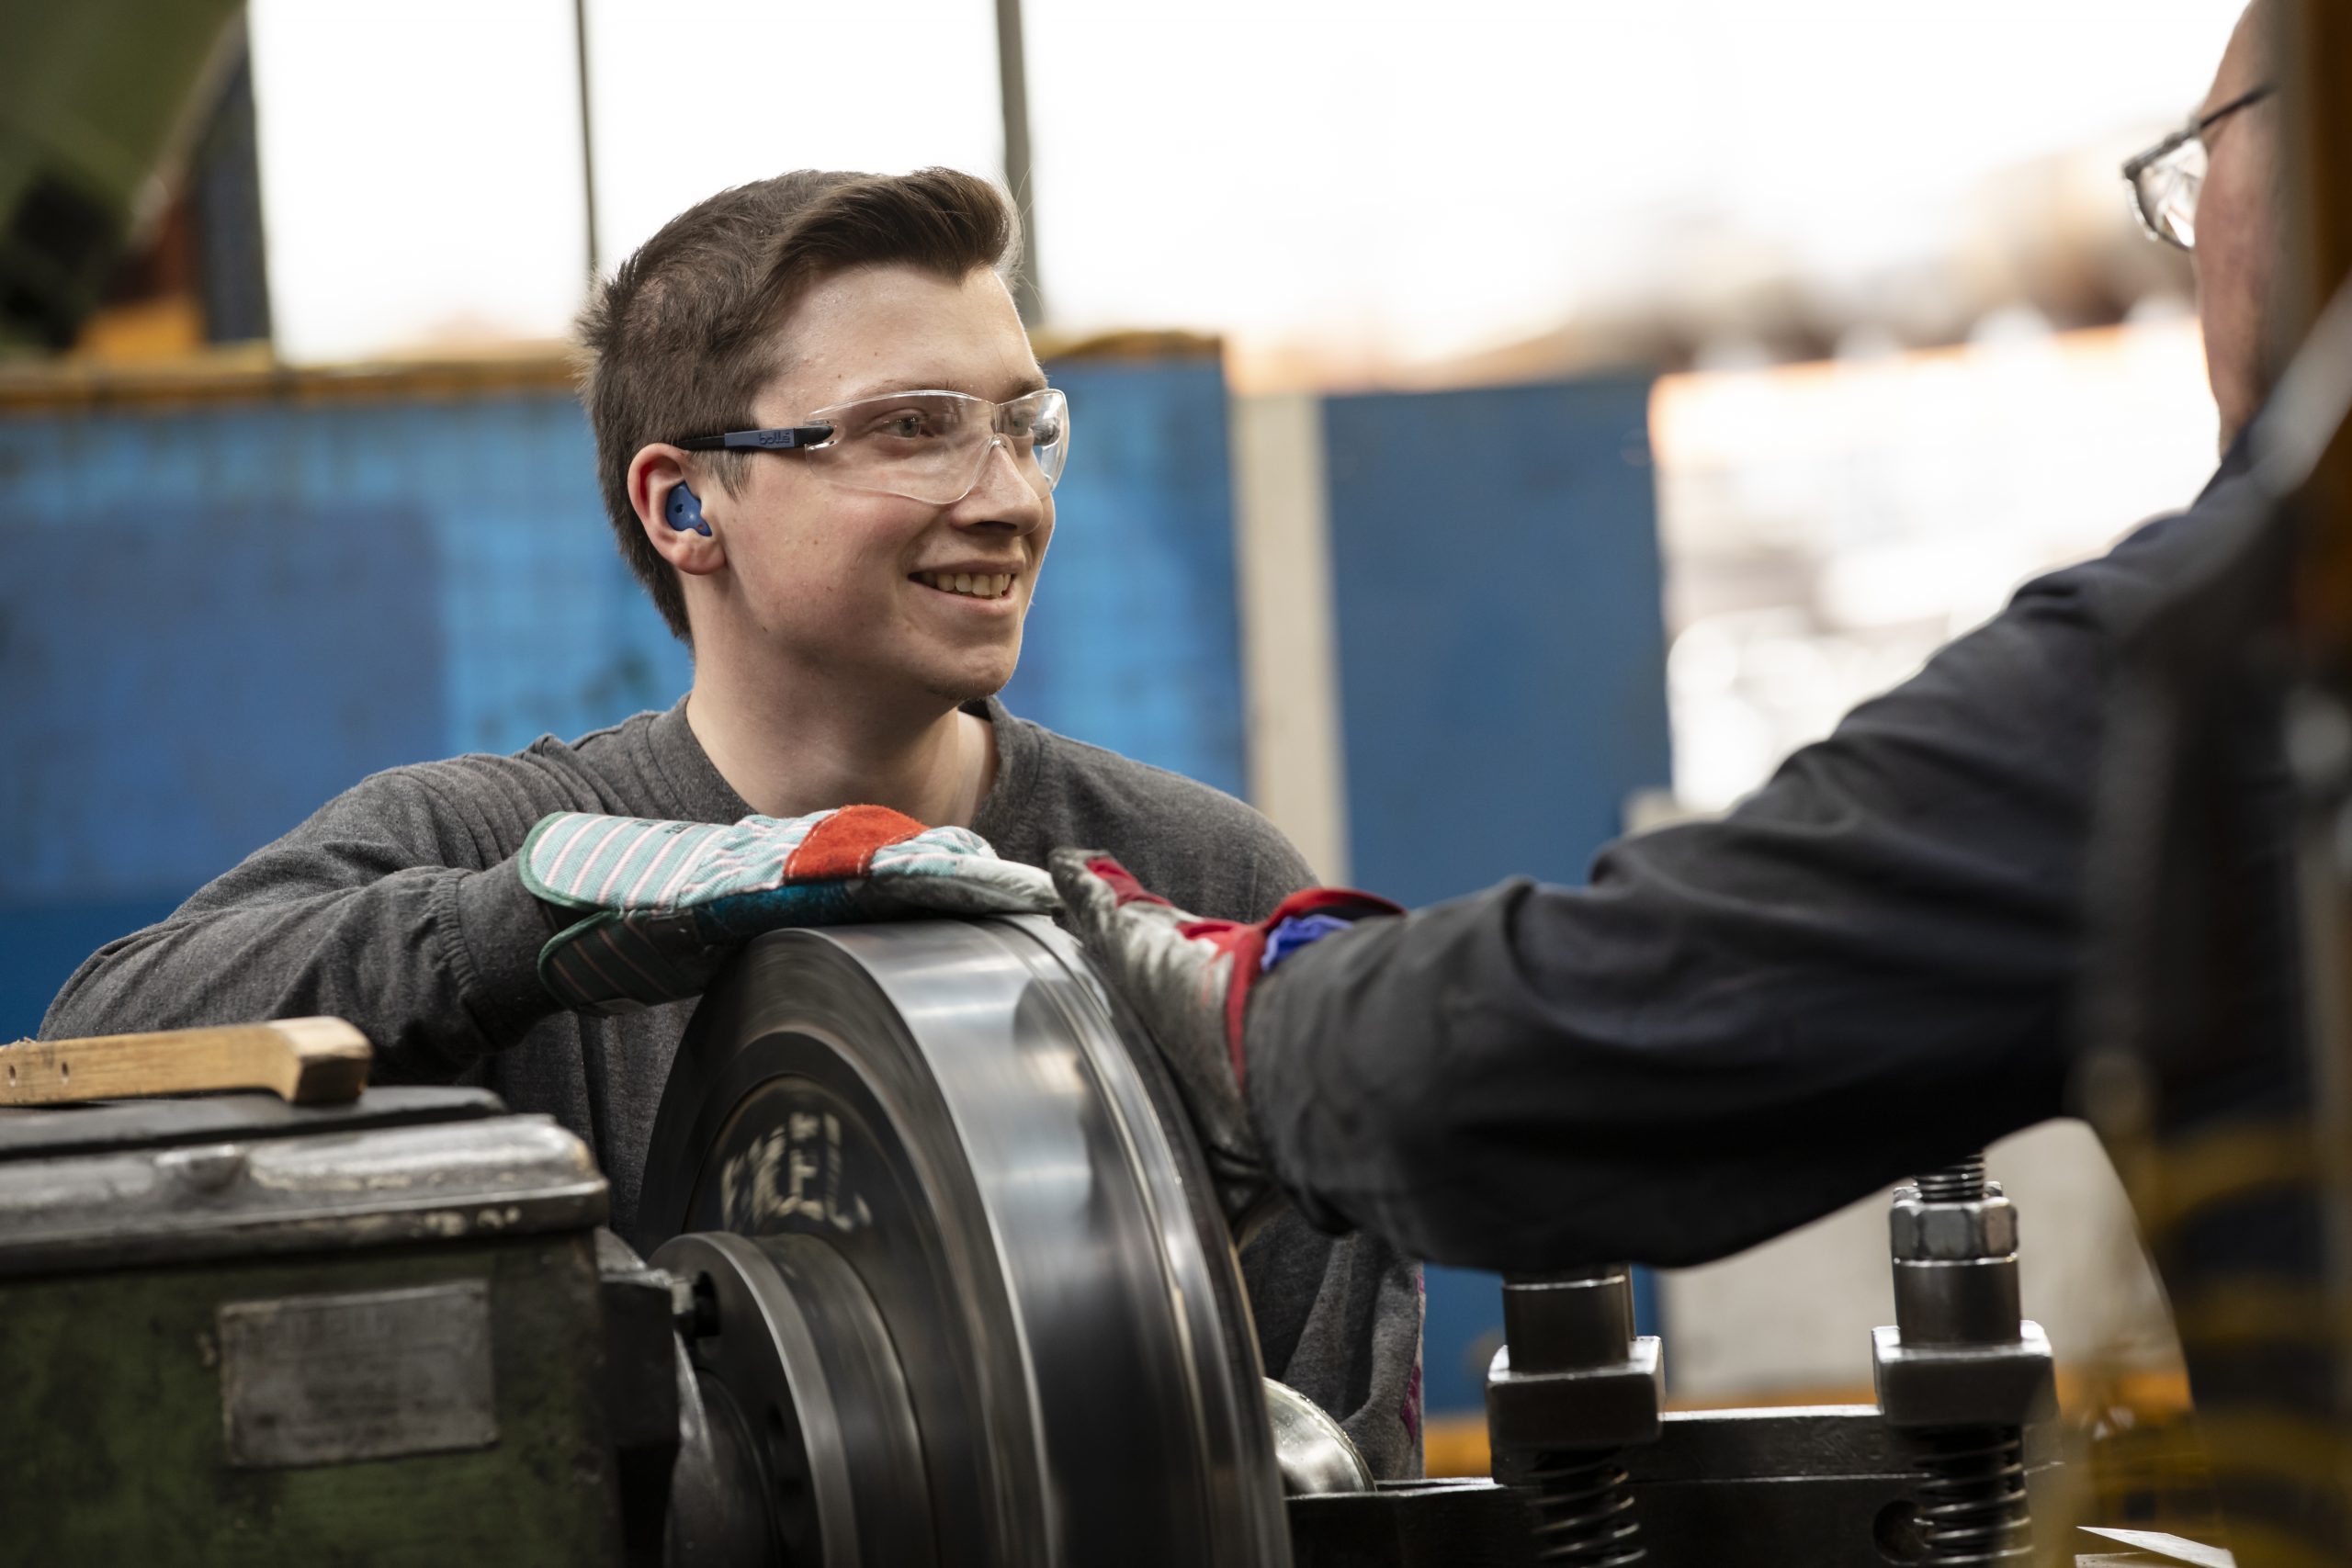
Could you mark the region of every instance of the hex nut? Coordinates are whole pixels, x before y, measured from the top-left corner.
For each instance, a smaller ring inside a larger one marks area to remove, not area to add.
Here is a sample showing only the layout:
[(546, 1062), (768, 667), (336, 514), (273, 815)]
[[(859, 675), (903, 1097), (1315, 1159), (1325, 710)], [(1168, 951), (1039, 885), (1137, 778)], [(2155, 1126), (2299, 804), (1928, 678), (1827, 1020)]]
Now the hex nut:
[(1987, 1426), (2021, 1426), (2055, 1413), (2053, 1356), (2046, 1336), (2038, 1325), (2027, 1319), (2019, 1324), (2020, 1339), (2008, 1345), (1958, 1347), (1905, 1347), (1895, 1326), (1882, 1326), (1873, 1331), (1873, 1372), (1881, 1410), (1890, 1426), (1910, 1429)]
[(1911, 1190), (1909, 1197), (1899, 1192), (1889, 1212), (1892, 1257), (1901, 1260), (1965, 1260), (2008, 1256), (2018, 1250), (2017, 1210), (2005, 1198), (1996, 1197), (1956, 1203), (1932, 1203), (1920, 1201)]
[(1498, 1351), (1489, 1371), (1486, 1393), (1490, 1447), (1496, 1460), (1498, 1479), (1505, 1479), (1506, 1456), (1522, 1459), (1533, 1453), (1608, 1450), (1653, 1440), (1659, 1435), (1663, 1379), (1661, 1341), (1654, 1336), (1634, 1338), (1628, 1360), (1593, 1368), (1538, 1373), (1514, 1373), (1510, 1367), (1508, 1345)]

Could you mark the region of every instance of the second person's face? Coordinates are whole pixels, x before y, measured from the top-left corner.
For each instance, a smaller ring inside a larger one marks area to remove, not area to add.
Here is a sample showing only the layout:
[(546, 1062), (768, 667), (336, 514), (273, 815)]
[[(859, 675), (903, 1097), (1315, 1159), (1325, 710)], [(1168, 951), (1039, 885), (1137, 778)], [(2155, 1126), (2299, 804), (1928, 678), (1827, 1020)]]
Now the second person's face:
[[(2228, 116), (2205, 134), (2208, 170), (2198, 197), (2194, 266), (2210, 383), (2219, 410), (2222, 445), (2230, 443), (2257, 411), (2267, 394), (2267, 308), (2281, 236), (2278, 207), (2278, 97), (2273, 96)], [(2257, 4), (2243, 16), (2199, 113), (2207, 113), (2265, 84), (2272, 6)]]

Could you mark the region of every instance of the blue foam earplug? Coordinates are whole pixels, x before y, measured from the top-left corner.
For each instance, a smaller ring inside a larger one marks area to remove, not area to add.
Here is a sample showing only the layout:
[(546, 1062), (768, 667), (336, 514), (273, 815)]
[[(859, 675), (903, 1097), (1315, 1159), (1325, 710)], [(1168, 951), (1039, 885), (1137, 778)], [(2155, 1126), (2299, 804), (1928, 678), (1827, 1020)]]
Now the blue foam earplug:
[(671, 527), (678, 531), (693, 530), (707, 537), (712, 531), (703, 515), (699, 500), (688, 487), (682, 482), (673, 487), (669, 492), (664, 513)]

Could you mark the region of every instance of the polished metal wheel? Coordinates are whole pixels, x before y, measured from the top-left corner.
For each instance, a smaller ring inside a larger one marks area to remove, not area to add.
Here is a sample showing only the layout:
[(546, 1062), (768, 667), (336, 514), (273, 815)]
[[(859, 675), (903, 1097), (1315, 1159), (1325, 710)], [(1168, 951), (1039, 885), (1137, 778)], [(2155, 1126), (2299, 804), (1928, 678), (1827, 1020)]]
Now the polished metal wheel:
[(775, 1557), (797, 1563), (1281, 1565), (1289, 1562), (1282, 1498), (1239, 1271), (1202, 1160), (1155, 1055), (1124, 1034), (1075, 944), (1044, 919), (1009, 918), (776, 932), (754, 942), (704, 999), (680, 1046), (651, 1137), (636, 1242), (701, 1291), (690, 1353), (735, 1472), (762, 1491)]

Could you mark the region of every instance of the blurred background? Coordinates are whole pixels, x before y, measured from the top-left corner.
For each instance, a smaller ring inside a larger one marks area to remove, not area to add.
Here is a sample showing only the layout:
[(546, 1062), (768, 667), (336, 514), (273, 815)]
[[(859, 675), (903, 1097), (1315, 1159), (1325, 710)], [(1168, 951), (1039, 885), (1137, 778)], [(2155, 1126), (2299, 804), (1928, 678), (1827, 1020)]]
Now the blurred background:
[[(1425, 902), (1521, 872), (1574, 882), (1607, 837), (1679, 814), (1720, 809), (2031, 576), (2192, 497), (2216, 457), (2186, 263), (2137, 233), (2116, 168), (2199, 99), (2240, 0), (1992, 0), (1963, 9), (1823, 0), (902, 0), (886, 8), (741, 0), (417, 0), (395, 8), (211, 0), (0, 0), (0, 1038), (32, 1030), (56, 985), (97, 943), (148, 921), (371, 768), (584, 729), (675, 698), (688, 668), (611, 550), (561, 341), (589, 281), (699, 197), (790, 167), (957, 165), (1006, 180), (1033, 221), (1023, 304), (1076, 413), (1058, 536), (1012, 705), (1035, 719), (1248, 795), (1326, 874)], [(1676, 1398), (1706, 1404), (1868, 1394), (1867, 1328), (1890, 1315), (1876, 1200), (1753, 1255), (1653, 1281)], [(2086, 1131), (2059, 1124), (1993, 1151), (2027, 1218), (2027, 1308), (2052, 1329), (2079, 1423), (2111, 1438), (2177, 1416), (2186, 1387), (2111, 1173)], [(1492, 1280), (1432, 1271), (1427, 1360), (1431, 1412), (1472, 1413), (1499, 1318)], [(1479, 1425), (1436, 1418), (1432, 1468), (1481, 1468)]]

